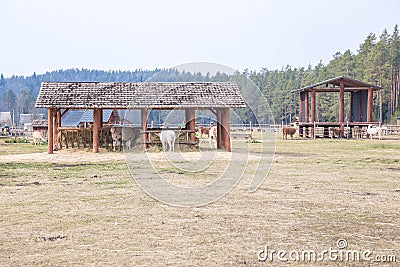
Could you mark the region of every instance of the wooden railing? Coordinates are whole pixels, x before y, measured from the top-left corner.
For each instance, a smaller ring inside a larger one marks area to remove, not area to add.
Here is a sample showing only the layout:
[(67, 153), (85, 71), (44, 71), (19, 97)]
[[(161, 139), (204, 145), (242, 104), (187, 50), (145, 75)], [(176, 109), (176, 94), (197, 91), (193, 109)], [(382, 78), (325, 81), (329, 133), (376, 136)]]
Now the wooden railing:
[[(93, 128), (58, 128), (57, 143), (58, 149), (62, 149), (63, 147), (68, 148), (80, 147), (87, 148), (93, 148)], [(99, 146), (108, 149), (112, 149), (112, 139), (109, 125), (108, 127), (104, 127), (100, 128), (99, 133), (100, 138), (99, 139)]]

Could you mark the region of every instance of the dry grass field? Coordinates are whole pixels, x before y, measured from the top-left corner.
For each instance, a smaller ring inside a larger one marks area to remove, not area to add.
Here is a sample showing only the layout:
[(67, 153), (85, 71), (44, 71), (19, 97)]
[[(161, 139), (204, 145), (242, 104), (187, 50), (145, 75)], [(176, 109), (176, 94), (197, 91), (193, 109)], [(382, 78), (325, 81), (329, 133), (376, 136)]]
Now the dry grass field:
[[(400, 140), (291, 140), (285, 141), (277, 140), (275, 157), (268, 178), (256, 192), (250, 194), (248, 190), (254, 166), (250, 163), (238, 185), (223, 198), (211, 204), (195, 208), (178, 208), (161, 203), (142, 191), (128, 171), (123, 153), (102, 152), (98, 154), (82, 151), (64, 151), (49, 155), (45, 154), (46, 146), (35, 147), (31, 144), (0, 144), (0, 266), (16, 265), (29, 266), (34, 265), (167, 266), (297, 266), (394, 266), (400, 262)], [(273, 261), (259, 261), (257, 254), (267, 246), (269, 250), (299, 251), (312, 250), (318, 253), (331, 249), (337, 249), (337, 239), (345, 239), (349, 244), (344, 250), (371, 251), (371, 260), (347, 261), (343, 258), (329, 259), (326, 254), (323, 261), (312, 262), (297, 260), (280, 261), (276, 255)], [(392, 263), (372, 262), (378, 259), (392, 261)], [(260, 144), (251, 144), (256, 151)], [(217, 152), (223, 155), (230, 154), (225, 152)]]

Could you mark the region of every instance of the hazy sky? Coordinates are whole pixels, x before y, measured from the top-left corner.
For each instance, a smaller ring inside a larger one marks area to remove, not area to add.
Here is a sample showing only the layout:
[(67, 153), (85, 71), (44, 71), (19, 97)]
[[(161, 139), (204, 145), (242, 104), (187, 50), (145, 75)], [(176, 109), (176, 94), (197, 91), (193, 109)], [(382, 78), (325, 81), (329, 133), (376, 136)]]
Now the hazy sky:
[(333, 1), (315, 0), (237, 0), (146, 0), (140, 1), (108, 0), (0, 0), (0, 56), (0, 72), (6, 76), (39, 74), (53, 70), (71, 68), (84, 68), (108, 70), (126, 70), (164, 68), (184, 63), (200, 61), (219, 63), (240, 70), (247, 68), (251, 70), (259, 70), (263, 67), (275, 69), (288, 65), (295, 67), (317, 64), (321, 60), (327, 64), (334, 53), (348, 49), (355, 52), (370, 32), (375, 33), (379, 36), (385, 27), (392, 34), (395, 23), (400, 25), (400, 0), (337, 0)]

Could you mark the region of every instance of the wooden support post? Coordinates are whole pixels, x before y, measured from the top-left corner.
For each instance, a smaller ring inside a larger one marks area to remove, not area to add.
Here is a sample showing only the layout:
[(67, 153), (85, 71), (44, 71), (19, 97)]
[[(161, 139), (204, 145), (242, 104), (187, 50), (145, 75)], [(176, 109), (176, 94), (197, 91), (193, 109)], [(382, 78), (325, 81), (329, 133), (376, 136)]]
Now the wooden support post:
[[(305, 122), (308, 123), (309, 123), (309, 93), (307, 90), (305, 93), (305, 106), (304, 104), (305, 108)], [(306, 137), (308, 137), (309, 133), (309, 127), (307, 126), (305, 127), (304, 128), (303, 135)]]
[[(303, 120), (303, 116), (305, 116), (305, 92), (300, 92), (299, 110), (299, 122), (305, 122), (305, 117)], [(303, 127), (299, 127), (299, 136), (302, 137), (303, 137)]]
[(230, 137), (230, 120), (229, 122), (230, 116), (230, 112), (229, 108), (224, 108), (222, 111), (222, 117), (221, 115), (222, 123), (221, 131), (222, 137), (222, 144), (225, 151), (231, 152)]
[(58, 126), (58, 121), (59, 109), (54, 109), (52, 113), (53, 117), (52, 119), (53, 127), (53, 151), (55, 147), (56, 148), (57, 148), (57, 144)]
[(299, 109), (299, 122), (303, 122), (303, 107), (304, 103), (303, 102), (303, 98), (304, 92), (300, 92), (300, 96)]
[[(196, 143), (195, 128), (195, 110), (193, 109), (187, 109), (186, 112), (187, 117), (188, 121), (187, 122), (189, 127), (190, 133), (190, 142)], [(195, 148), (195, 146), (194, 144), (190, 147)]]
[(368, 123), (372, 122), (373, 106), (373, 90), (372, 88), (368, 88), (368, 93), (367, 110), (367, 121)]
[(315, 89), (312, 89), (311, 94), (311, 121), (312, 123), (316, 122), (316, 93)]
[(53, 110), (52, 108), (48, 108), (48, 135), (47, 133), (48, 139), (48, 154), (53, 154), (53, 144), (54, 146), (53, 139)]
[(98, 153), (99, 151), (99, 134), (101, 114), (102, 110), (98, 108), (94, 108), (93, 113), (93, 151), (94, 153)]
[(143, 144), (142, 145), (142, 149), (145, 151), (147, 148), (147, 109), (141, 109), (141, 124), (142, 136), (142, 140)]
[(221, 124), (222, 120), (222, 116), (221, 111), (220, 109), (216, 109), (217, 125), (217, 149), (223, 148), (222, 147), (222, 126)]
[(342, 78), (340, 81), (339, 99), (339, 119), (340, 127), (339, 125), (340, 131), (339, 136), (342, 138), (344, 134), (344, 81)]
[(315, 89), (312, 89), (311, 94), (311, 121), (314, 125), (315, 126), (311, 127), (311, 137), (315, 139), (315, 132), (316, 114), (316, 93)]
[(339, 102), (339, 123), (344, 123), (344, 82), (342, 78), (340, 81)]
[(305, 92), (305, 122), (308, 123), (309, 121), (309, 104), (308, 106), (309, 100), (309, 92), (307, 92), (309, 91)]

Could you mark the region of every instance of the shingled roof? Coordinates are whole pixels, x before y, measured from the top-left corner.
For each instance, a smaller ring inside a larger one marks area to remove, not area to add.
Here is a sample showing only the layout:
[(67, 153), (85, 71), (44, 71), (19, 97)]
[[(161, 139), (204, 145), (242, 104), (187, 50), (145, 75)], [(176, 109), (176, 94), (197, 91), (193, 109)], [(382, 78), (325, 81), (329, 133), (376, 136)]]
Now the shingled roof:
[(370, 84), (357, 80), (344, 76), (340, 76), (338, 77), (333, 78), (314, 84), (301, 88), (293, 90), (292, 92), (297, 92), (310, 91), (314, 89), (319, 92), (339, 92), (340, 82), (342, 79), (343, 81), (344, 87), (344, 91), (347, 92), (363, 90), (368, 90), (368, 88), (372, 88), (375, 92), (375, 90), (380, 90), (383, 88), (372, 84)]
[(33, 120), (31, 126), (32, 127), (48, 127), (48, 120), (46, 119), (35, 119), (37, 120)]
[(180, 82), (163, 83), (153, 82), (138, 83), (120, 82), (43, 82), (37, 99), (35, 107), (40, 108), (64, 108), (87, 109), (95, 108), (114, 109), (137, 109), (141, 108), (158, 109), (189, 108), (212, 108), (225, 107), (238, 108), (245, 107), (245, 103), (241, 96), (237, 85), (233, 83), (202, 83)]

